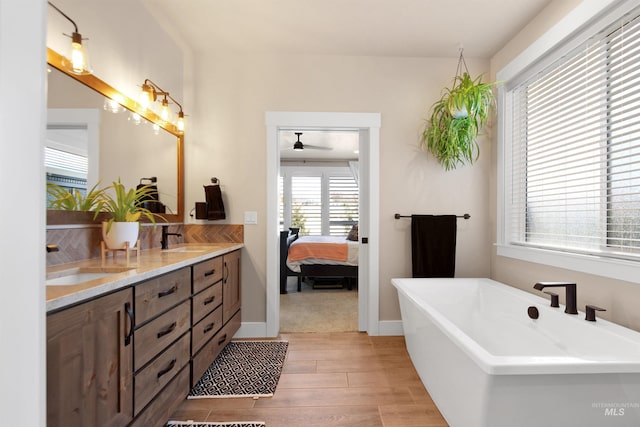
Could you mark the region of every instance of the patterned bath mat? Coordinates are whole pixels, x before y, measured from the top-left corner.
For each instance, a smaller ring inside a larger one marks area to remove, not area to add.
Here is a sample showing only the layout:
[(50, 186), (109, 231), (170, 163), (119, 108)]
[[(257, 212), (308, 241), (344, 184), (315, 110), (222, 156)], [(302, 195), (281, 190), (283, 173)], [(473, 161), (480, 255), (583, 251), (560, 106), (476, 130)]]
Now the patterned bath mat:
[(237, 422), (217, 423), (205, 422), (183, 421), (169, 421), (165, 427), (264, 427), (266, 423), (262, 422)]
[(205, 398), (246, 397), (269, 397), (273, 395), (280, 377), (288, 346), (288, 341), (231, 341), (222, 351), (189, 393), (188, 399)]

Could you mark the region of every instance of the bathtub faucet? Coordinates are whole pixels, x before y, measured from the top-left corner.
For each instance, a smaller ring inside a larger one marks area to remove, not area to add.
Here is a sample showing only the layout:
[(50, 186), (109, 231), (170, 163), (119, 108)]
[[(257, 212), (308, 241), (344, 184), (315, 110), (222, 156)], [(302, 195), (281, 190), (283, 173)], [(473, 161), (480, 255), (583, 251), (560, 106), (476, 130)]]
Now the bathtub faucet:
[(565, 287), (566, 295), (565, 299), (566, 303), (565, 313), (572, 314), (578, 314), (577, 307), (576, 283), (564, 282), (539, 282), (534, 285), (534, 289), (538, 290), (542, 290), (546, 287)]

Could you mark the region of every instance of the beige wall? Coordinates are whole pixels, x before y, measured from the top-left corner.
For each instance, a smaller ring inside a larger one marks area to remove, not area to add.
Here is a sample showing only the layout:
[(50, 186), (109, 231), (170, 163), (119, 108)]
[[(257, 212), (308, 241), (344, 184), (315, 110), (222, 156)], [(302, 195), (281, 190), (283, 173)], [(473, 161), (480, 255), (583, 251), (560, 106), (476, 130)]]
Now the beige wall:
[[(380, 148), (380, 320), (400, 320), (396, 291), (390, 285), (390, 278), (411, 275), (409, 230), (410, 220), (393, 220), (393, 213), (472, 214), (470, 221), (459, 220), (457, 275), (462, 276), (489, 276), (489, 249), (490, 245), (488, 191), (491, 151), (490, 143), (482, 142), (482, 154), (477, 165), (447, 172), (417, 146), (428, 108), (438, 98), (443, 87), (451, 84), (457, 63), (455, 58), (395, 58), (330, 56), (204, 55), (195, 61), (196, 105), (190, 121), (194, 124), (187, 141), (187, 210), (204, 197), (202, 187), (212, 175), (221, 179), (230, 224), (243, 222), (243, 211), (258, 211), (258, 225), (245, 226), (245, 251), (243, 255), (243, 321), (264, 322), (266, 318), (266, 241), (265, 219), (266, 215), (266, 142), (265, 111), (316, 111), (381, 113)], [(473, 75), (488, 71), (488, 62), (467, 58), (467, 63)]]
[[(584, 310), (584, 304), (591, 304), (606, 308), (606, 312), (597, 315), (634, 329), (640, 330), (640, 312), (638, 308), (640, 300), (640, 285), (548, 266), (497, 256), (494, 247), (491, 258), (491, 277), (497, 280), (533, 293), (538, 293), (531, 287), (538, 281), (576, 281), (578, 285), (578, 309)], [(526, 27), (508, 44), (491, 59), (491, 71), (493, 76), (513, 59), (581, 2), (577, 0), (553, 1), (534, 21)], [(491, 194), (490, 208), (493, 233), (492, 242), (496, 240), (496, 180), (497, 160), (495, 154), (492, 159), (490, 188)], [(494, 137), (494, 145), (498, 139)]]

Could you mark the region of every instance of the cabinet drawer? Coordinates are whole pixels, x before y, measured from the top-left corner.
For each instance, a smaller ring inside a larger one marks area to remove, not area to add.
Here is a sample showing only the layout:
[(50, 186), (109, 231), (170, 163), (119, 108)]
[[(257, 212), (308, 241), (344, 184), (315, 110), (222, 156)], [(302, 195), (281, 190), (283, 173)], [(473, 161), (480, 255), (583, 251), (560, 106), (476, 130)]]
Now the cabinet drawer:
[(189, 361), (190, 354), (189, 350), (190, 340), (190, 334), (187, 333), (135, 376), (135, 385), (134, 390), (135, 414), (137, 415), (151, 400)]
[(236, 333), (240, 326), (241, 317), (241, 313), (239, 310), (234, 317), (220, 330), (213, 339), (206, 343), (197, 355), (193, 358), (192, 371), (192, 387), (197, 383), (207, 369), (226, 345), (230, 342), (234, 334)]
[(140, 283), (134, 287), (135, 302), (136, 324), (141, 324), (167, 309), (185, 300), (191, 294), (190, 283), (190, 269), (187, 267), (165, 275)]
[(189, 329), (190, 325), (190, 300), (188, 300), (141, 327), (134, 332), (134, 369), (138, 370), (166, 347)]
[(222, 303), (222, 282), (219, 282), (201, 292), (193, 297), (193, 322), (194, 324), (200, 321), (205, 316)]
[(193, 294), (197, 293), (222, 279), (223, 273), (223, 268), (222, 257), (218, 257), (193, 265)]
[(218, 307), (217, 309), (208, 315), (199, 323), (193, 326), (192, 331), (192, 352), (193, 354), (197, 353), (200, 348), (219, 331), (222, 326), (222, 307)]
[(183, 401), (188, 394), (189, 390), (189, 368), (185, 367), (157, 396), (151, 403), (134, 421), (130, 427), (163, 427)]

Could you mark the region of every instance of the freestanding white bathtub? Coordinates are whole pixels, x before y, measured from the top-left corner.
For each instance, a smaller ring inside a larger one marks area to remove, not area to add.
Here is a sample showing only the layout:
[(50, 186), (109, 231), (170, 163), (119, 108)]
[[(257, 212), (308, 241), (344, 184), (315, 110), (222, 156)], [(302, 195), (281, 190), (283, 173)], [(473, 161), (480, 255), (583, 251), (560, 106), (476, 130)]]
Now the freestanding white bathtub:
[[(391, 279), (398, 291), (406, 344), (415, 367), (432, 398), (451, 427), (514, 427), (591, 426), (598, 427), (621, 426), (640, 426), (640, 333), (600, 319), (595, 322), (586, 322), (584, 312), (577, 315), (564, 314), (564, 307), (551, 308), (548, 300), (489, 279)], [(530, 305), (539, 309), (539, 318), (535, 320), (527, 316)]]

